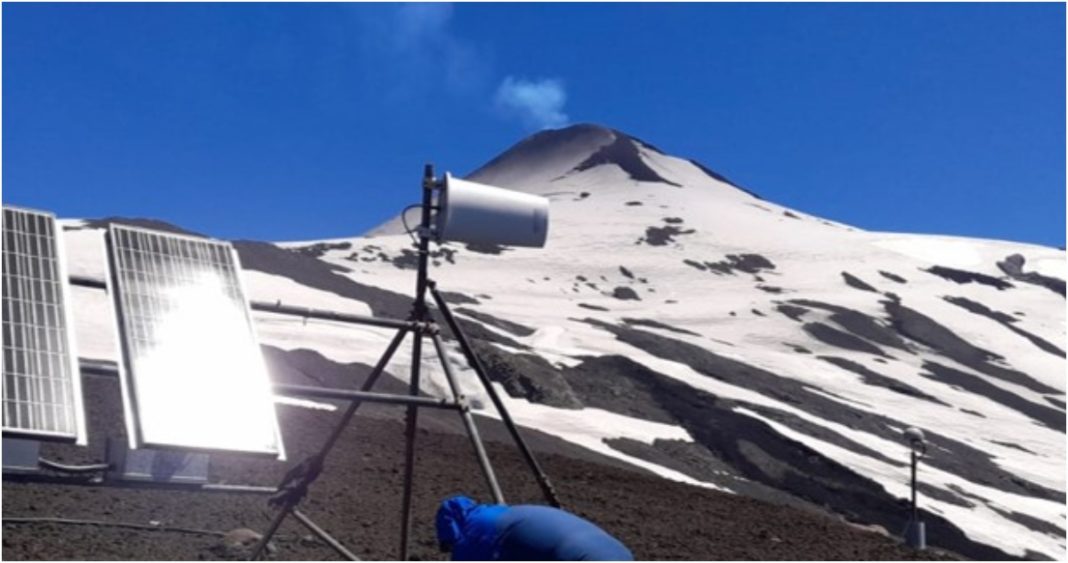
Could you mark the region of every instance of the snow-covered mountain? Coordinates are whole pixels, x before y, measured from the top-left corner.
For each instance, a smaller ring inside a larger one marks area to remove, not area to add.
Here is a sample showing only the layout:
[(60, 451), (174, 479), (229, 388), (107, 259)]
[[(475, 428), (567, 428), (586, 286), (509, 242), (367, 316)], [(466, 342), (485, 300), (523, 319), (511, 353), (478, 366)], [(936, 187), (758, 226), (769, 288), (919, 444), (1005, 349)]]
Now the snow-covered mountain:
[[(433, 276), (455, 304), (518, 422), (672, 479), (839, 514), (851, 521), (901, 533), (906, 517), (908, 453), (901, 431), (910, 425), (923, 429), (931, 445), (921, 467), (921, 499), (930, 543), (979, 558), (1065, 556), (1065, 252), (1057, 249), (1002, 241), (865, 231), (769, 202), (696, 162), (677, 158), (625, 133), (593, 125), (578, 125), (529, 137), (469, 175), (468, 179), (546, 196), (552, 201), (549, 245), (537, 250), (445, 244), (434, 250)], [(414, 284), (415, 251), (396, 217), (362, 237), (277, 244), (238, 242), (248, 289), (254, 299), (358, 313), (404, 316)], [(257, 314), (260, 343), (284, 351), (313, 349), (335, 363), (374, 362), (392, 336), (386, 331)], [(114, 358), (116, 349), (109, 302), (98, 291), (74, 290), (82, 357)], [(100, 275), (104, 264), (101, 222), (67, 221), (72, 274)], [(442, 395), (447, 389), (429, 349), (424, 391)], [(472, 372), (460, 369), (469, 396), (482, 399)], [(405, 375), (408, 358), (398, 353), (390, 371)], [(458, 350), (452, 350), (456, 366), (464, 366)]]

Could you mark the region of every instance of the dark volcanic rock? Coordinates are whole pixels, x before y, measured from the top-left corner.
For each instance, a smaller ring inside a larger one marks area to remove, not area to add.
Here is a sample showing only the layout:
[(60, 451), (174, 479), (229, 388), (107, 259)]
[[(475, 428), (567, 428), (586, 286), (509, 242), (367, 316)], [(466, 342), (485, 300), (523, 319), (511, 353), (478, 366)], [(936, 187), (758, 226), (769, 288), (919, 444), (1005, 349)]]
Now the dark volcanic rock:
[(884, 277), (892, 281), (903, 284), (907, 283), (906, 279), (898, 275), (888, 272), (880, 270), (879, 273)]
[(801, 319), (805, 314), (809, 312), (809, 309), (797, 306), (785, 304), (778, 304), (775, 309), (794, 321), (801, 321)]
[(878, 290), (874, 287), (868, 284), (859, 278), (847, 272), (842, 271), (841, 274), (846, 284), (854, 288), (866, 291), (877, 292)]
[[(814, 505), (827, 507), (853, 521), (881, 524), (888, 529), (902, 529), (906, 515), (880, 486), (799, 442), (784, 437), (764, 422), (735, 410), (739, 405), (754, 410), (759, 407), (722, 399), (656, 373), (641, 366), (613, 370), (617, 375), (626, 373), (639, 380), (635, 387), (619, 392), (645, 396), (644, 403), (651, 399), (674, 418), (714, 457), (726, 463), (743, 477), (786, 492)], [(939, 516), (924, 514), (927, 525), (939, 528), (939, 540), (952, 549), (993, 556), (996, 550), (970, 542), (959, 530)], [(636, 330), (618, 329), (617, 336), (625, 339)], [(612, 362), (623, 365), (635, 363), (626, 358), (616, 357)], [(688, 358), (691, 367), (696, 367), (689, 354), (672, 358)], [(583, 395), (585, 401), (594, 406), (596, 399)], [(591, 383), (589, 388), (600, 394), (599, 385)], [(662, 355), (666, 350), (657, 350), (656, 355)], [(594, 321), (597, 326), (608, 326)]]
[[(407, 318), (412, 306), (412, 297), (357, 282), (332, 270), (330, 266), (320, 260), (285, 250), (272, 244), (254, 241), (235, 241), (233, 244), (239, 255), (243, 268), (286, 277), (305, 286), (330, 292), (366, 303), (371, 309), (374, 316), (398, 319)], [(495, 342), (518, 348), (525, 348), (526, 346), (485, 329), (481, 324), (457, 317), (457, 322), (470, 338)]]
[(687, 235), (695, 233), (695, 229), (682, 229), (672, 225), (662, 227), (658, 226), (647, 227), (645, 236), (637, 240), (639, 244), (643, 242), (652, 246), (664, 246), (675, 241), (674, 237), (680, 235)]
[(657, 439), (651, 445), (636, 440), (619, 438), (604, 441), (607, 445), (628, 455), (678, 471), (693, 478), (720, 486), (744, 496), (761, 500), (776, 505), (791, 506), (817, 514), (830, 515), (827, 510), (759, 482), (746, 479), (735, 474), (734, 469), (716, 457), (703, 445), (692, 442)]
[(678, 328), (658, 321), (647, 319), (623, 318), (622, 321), (626, 324), (632, 326), (643, 326), (662, 329), (681, 334), (696, 336), (700, 336), (699, 334), (688, 330)]
[(511, 354), (489, 344), (474, 343), (475, 352), (490, 378), (501, 383), (510, 396), (524, 398), (533, 402), (561, 408), (576, 409), (583, 408), (583, 403), (575, 395), (559, 370), (540, 357), (532, 354)]
[(971, 344), (934, 320), (895, 301), (884, 301), (883, 305), (890, 315), (892, 324), (902, 335), (933, 348), (949, 358), (989, 376), (1030, 389), (1039, 393), (1060, 393), (1060, 391), (1048, 386), (1021, 372), (991, 363), (992, 360), (1004, 360), (1001, 356)]
[(619, 166), (631, 179), (643, 182), (655, 182), (662, 183), (677, 187), (681, 186), (662, 177), (644, 162), (634, 141), (629, 137), (617, 132), (616, 137), (612, 142), (601, 147), (584, 161), (575, 166), (573, 170), (580, 172), (597, 166), (609, 164)]
[(233, 245), (238, 252), (243, 269), (259, 271), (270, 274), (283, 276), (303, 285), (330, 292), (366, 303), (371, 309), (375, 316), (398, 318), (406, 317), (411, 307), (412, 298), (401, 294), (362, 284), (335, 272), (326, 263), (314, 258), (286, 250), (269, 243), (254, 241), (234, 241)]
[(1019, 512), (1002, 510), (994, 506), (988, 505), (988, 508), (1017, 523), (1031, 530), (1039, 532), (1048, 535), (1062, 537), (1066, 536), (1066, 530), (1048, 521), (1044, 520), (1025, 514)]
[(696, 160), (690, 159), (689, 161), (707, 175), (715, 179), (730, 185), (759, 200), (763, 200), (764, 198), (754, 192), (739, 185), (733, 182), (724, 176), (705, 166)]
[(86, 220), (81, 228), (100, 229), (107, 229), (111, 223), (176, 234), (207, 238), (209, 236), (193, 231), (189, 230), (167, 222), (148, 218), (133, 218), (112, 216), (103, 218)]
[[(893, 430), (906, 425), (880, 414), (855, 408), (841, 401), (828, 398), (823, 391), (789, 377), (785, 377), (731, 358), (726, 358), (695, 345), (647, 331), (605, 323), (594, 319), (584, 319), (587, 323), (612, 333), (621, 341), (660, 358), (683, 363), (700, 373), (732, 385), (747, 389), (810, 413), (817, 417), (863, 431), (893, 441), (901, 440), (900, 430)], [(966, 476), (978, 483), (1019, 494), (1061, 501), (1065, 494), (1025, 480), (1000, 468), (989, 454), (966, 444), (941, 435), (936, 429), (923, 428), (932, 447), (924, 462), (949, 472)]]
[(890, 327), (870, 316), (855, 310), (840, 306), (807, 299), (795, 299), (790, 301), (791, 304), (817, 309), (821, 309), (831, 312), (830, 320), (855, 335), (881, 345), (892, 347), (907, 352), (912, 353), (905, 341)]
[(856, 362), (843, 358), (828, 356), (818, 356), (822, 360), (859, 375), (865, 384), (883, 387), (900, 394), (914, 397), (949, 407), (948, 404), (916, 388), (892, 378), (878, 373)]
[(940, 266), (933, 266), (922, 271), (936, 275), (959, 284), (976, 283), (990, 286), (1002, 290), (1014, 287), (1011, 283), (1005, 281), (985, 274)]
[(988, 398), (993, 401), (1018, 412), (1050, 428), (1064, 432), (1066, 428), (1066, 417), (1063, 411), (1029, 401), (1013, 393), (986, 381), (981, 377), (968, 373), (931, 361), (925, 361), (923, 365), (926, 372), (920, 372), (923, 376), (952, 386), (956, 386), (970, 393)]
[(633, 289), (626, 287), (620, 286), (613, 289), (612, 297), (622, 300), (640, 300), (640, 298), (637, 294)]
[(476, 305), (481, 303), (478, 299), (459, 292), (443, 291), (439, 291), (439, 292), (447, 303), (460, 305), (467, 304), (474, 304)]
[(690, 259), (684, 259), (683, 262), (687, 265), (697, 269), (701, 271), (707, 271), (707, 267), (701, 263)]
[(489, 314), (468, 308), (461, 307), (455, 309), (454, 312), (462, 314), (520, 337), (525, 337), (534, 334), (536, 330), (521, 324), (495, 317)]
[(324, 242), (298, 247), (293, 247), (288, 250), (306, 255), (314, 258), (318, 258), (324, 255), (331, 250), (347, 250), (352, 248), (352, 244), (348, 242), (330, 243)]
[(972, 313), (989, 318), (1001, 324), (1013, 332), (1028, 340), (1041, 350), (1060, 357), (1066, 357), (1065, 351), (1046, 340), (1014, 325), (1018, 321), (1017, 317), (1001, 312), (995, 311), (982, 304), (964, 297), (945, 296), (943, 299)]
[(468, 251), (485, 254), (494, 255), (499, 255), (508, 248), (500, 245), (481, 243), (468, 243), (464, 246)]
[(838, 348), (881, 356), (887, 355), (880, 348), (866, 341), (851, 334), (841, 331), (823, 323), (815, 322), (804, 323), (802, 327), (811, 336), (824, 343)]
[(1025, 258), (1019, 254), (1014, 254), (1005, 258), (1003, 261), (997, 262), (998, 267), (1004, 272), (1012, 278), (1018, 281), (1038, 285), (1046, 288), (1064, 297), (1066, 294), (1066, 281), (1055, 277), (1042, 275), (1036, 272), (1023, 272), (1023, 267), (1025, 263)]
[(742, 254), (731, 254), (726, 256), (726, 260), (714, 263), (706, 261), (705, 266), (714, 272), (718, 272), (724, 274), (732, 274), (736, 271), (739, 271), (751, 274), (757, 274), (764, 270), (774, 270), (776, 267), (773, 263), (762, 255), (751, 253), (746, 253)]

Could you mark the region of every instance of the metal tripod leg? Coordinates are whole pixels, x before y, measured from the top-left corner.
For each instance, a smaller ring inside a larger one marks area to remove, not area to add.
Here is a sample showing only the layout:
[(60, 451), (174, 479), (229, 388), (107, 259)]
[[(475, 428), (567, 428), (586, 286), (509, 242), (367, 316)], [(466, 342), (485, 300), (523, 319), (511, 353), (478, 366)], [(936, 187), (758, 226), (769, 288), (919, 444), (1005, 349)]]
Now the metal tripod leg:
[(351, 561), (359, 561), (360, 559), (324, 530), (317, 525), (307, 516), (294, 507), (291, 511), (292, 515), (310, 531), (325, 542), (339, 554), (343, 557)]
[(561, 504), (551, 483), (520, 434), (515, 424), (493, 386), (491, 381), (482, 366), (477, 356), (450, 310), (442, 295), (437, 290), (436, 282), (428, 280), (428, 288), (443, 318), (451, 330), (498, 412), (502, 421), (516, 443), (533, 473), (548, 503), (552, 506), (559, 508)]
[[(399, 560), (408, 561), (409, 539), (411, 528), (411, 511), (414, 465), (414, 459), (418, 408), (413, 405), (408, 405), (406, 413), (406, 420), (405, 467), (402, 512), (400, 553)], [(409, 395), (418, 397), (421, 364), (422, 334), (416, 334), (413, 340), (411, 373), (409, 387)]]
[(469, 406), (461, 393), (451, 369), (441, 338), (437, 333), (432, 333), (431, 337), (448, 383), (455, 399), (462, 404), (460, 413), (476, 454), (477, 459), (493, 496), (495, 503), (505, 504), (504, 498), (493, 469), (490, 463)]
[[(409, 329), (404, 328), (399, 330), (361, 387), (360, 391), (369, 391), (380, 377), (394, 354), (402, 342)], [(288, 515), (299, 500), (295, 499), (284, 504), (259, 542), (250, 555), (250, 560), (257, 560), (262, 554), (268, 543)], [(348, 408), (320, 450), (317, 455), (321, 463), (332, 448), (357, 411), (362, 401), (352, 401)]]

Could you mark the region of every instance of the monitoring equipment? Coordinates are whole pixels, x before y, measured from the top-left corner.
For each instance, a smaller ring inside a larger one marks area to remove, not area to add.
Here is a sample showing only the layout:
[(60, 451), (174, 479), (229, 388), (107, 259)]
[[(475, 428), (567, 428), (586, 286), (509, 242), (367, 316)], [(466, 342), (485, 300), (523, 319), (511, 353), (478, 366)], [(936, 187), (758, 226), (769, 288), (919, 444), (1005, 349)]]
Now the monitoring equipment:
[(905, 439), (913, 450), (921, 449), (925, 449), (926, 445), (925, 436), (921, 429), (914, 427), (909, 427), (904, 432)]
[(911, 511), (905, 534), (906, 543), (911, 547), (918, 550), (924, 550), (926, 545), (925, 523), (919, 519), (917, 500), (917, 468), (919, 458), (926, 454), (927, 445), (924, 434), (920, 428), (910, 427), (904, 431), (903, 436), (910, 448), (911, 472)]
[(254, 332), (244, 290), (240, 282), (238, 258), (230, 243), (112, 224), (108, 233), (109, 259), (126, 370), (121, 376), (130, 448), (173, 448), (234, 451), (284, 457), (271, 386)]
[[(395, 328), (397, 332), (359, 391), (319, 389), (319, 396), (348, 398), (351, 402), (318, 452), (293, 467), (278, 486), (278, 492), (270, 502), (279, 512), (253, 550), (252, 559), (258, 558), (286, 518), (291, 515), (315, 533), (343, 557), (355, 560), (355, 555), (312, 523), (296, 508), (324, 467), (325, 459), (363, 401), (374, 400), (406, 405), (405, 464), (401, 511), (400, 560), (408, 560), (410, 541), (418, 407), (453, 410), (458, 413), (471, 440), (475, 455), (494, 502), (500, 504), (506, 502), (480, 437), (469, 404), (457, 384), (436, 318), (445, 322), (540, 486), (548, 504), (559, 508), (560, 502), (549, 480), (522, 437), (441, 292), (429, 277), (429, 246), (431, 242), (455, 241), (482, 244), (539, 247), (545, 244), (548, 222), (548, 201), (542, 198), (457, 179), (448, 174), (441, 181), (434, 177), (432, 165), (424, 168), (421, 205), (421, 221), (418, 229), (409, 229), (409, 233), (417, 233), (418, 261), (415, 291), (410, 314), (406, 322), (385, 324), (382, 319), (361, 319), (356, 316), (308, 310), (303, 313), (308, 317)], [(370, 392), (402, 342), (410, 333), (412, 341), (408, 396), (392, 396)], [(422, 346), (427, 339), (434, 348), (452, 397), (436, 398), (421, 396), (419, 384), (423, 359)], [(294, 309), (255, 303), (252, 307), (258, 311), (285, 313)], [(432, 316), (427, 293), (438, 310)]]
[(4, 206), (2, 223), (3, 239), (3, 283), (2, 292), (3, 314), (3, 436), (68, 441), (83, 445), (87, 442), (80, 376), (75, 349), (74, 325), (72, 320), (64, 251), (55, 216), (49, 213)]
[(450, 241), (480, 244), (527, 247), (544, 247), (548, 233), (549, 201), (543, 197), (459, 179), (447, 173), (441, 183), (437, 203), (437, 214), (433, 229), (435, 240), (439, 242)]

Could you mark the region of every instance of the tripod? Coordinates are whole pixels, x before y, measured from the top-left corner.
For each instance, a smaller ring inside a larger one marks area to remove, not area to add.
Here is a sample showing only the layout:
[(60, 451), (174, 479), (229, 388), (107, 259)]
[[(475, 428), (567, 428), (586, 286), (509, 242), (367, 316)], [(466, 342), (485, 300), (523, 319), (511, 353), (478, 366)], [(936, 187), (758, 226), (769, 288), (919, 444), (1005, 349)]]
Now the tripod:
[[(292, 515), (345, 558), (354, 560), (358, 558), (296, 508), (306, 495), (309, 487), (323, 471), (326, 458), (364, 400), (406, 405), (405, 430), (405, 465), (402, 501), (399, 560), (408, 560), (409, 553), (416, 431), (419, 407), (457, 410), (469, 436), (479, 465), (495, 503), (504, 504), (504, 498), (475, 423), (467, 398), (462, 394), (447, 358), (439, 327), (432, 316), (425, 296), (430, 294), (442, 318), (451, 331), (537, 481), (548, 504), (559, 508), (560, 503), (552, 485), (519, 432), (468, 340), (428, 272), (432, 211), (436, 210), (434, 192), (441, 187), (428, 163), (425, 168), (422, 184), (421, 222), (418, 231), (418, 265), (415, 295), (409, 316), (405, 321), (306, 311), (305, 316), (398, 329), (395, 335), (359, 390), (319, 390), (319, 396), (349, 400), (350, 404), (317, 453), (303, 460), (287, 473), (269, 503), (279, 511), (253, 551), (250, 560), (258, 559), (287, 516)], [(414, 335), (408, 395), (391, 395), (370, 392), (409, 331)], [(429, 338), (441, 363), (444, 375), (452, 395), (452, 400), (419, 396), (422, 348), (424, 338)], [(252, 309), (271, 312), (294, 313), (294, 308), (255, 302)], [(287, 386), (276, 386), (277, 391)]]

